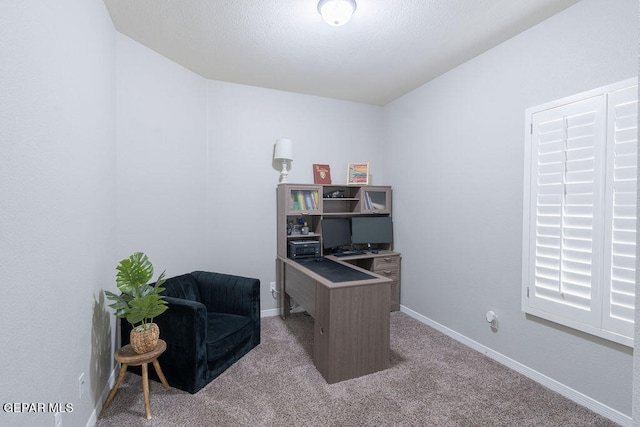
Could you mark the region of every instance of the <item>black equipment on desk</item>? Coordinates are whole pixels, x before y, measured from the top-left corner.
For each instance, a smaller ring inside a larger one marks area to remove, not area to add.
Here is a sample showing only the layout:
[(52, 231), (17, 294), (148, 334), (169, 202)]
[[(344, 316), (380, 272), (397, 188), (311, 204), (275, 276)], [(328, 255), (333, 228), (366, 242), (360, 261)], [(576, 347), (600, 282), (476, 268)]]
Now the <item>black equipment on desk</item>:
[(350, 220), (347, 218), (333, 218), (325, 219), (327, 218), (321, 220), (321, 227), (323, 246), (326, 254), (332, 251), (336, 251), (345, 246), (350, 246), (351, 244)]
[(339, 252), (332, 254), (333, 255), (340, 258), (341, 257), (355, 256), (358, 255), (366, 254), (366, 251), (360, 250), (355, 250), (351, 251)]
[(393, 226), (391, 217), (380, 217), (362, 216), (352, 218), (351, 223), (351, 240), (353, 244), (365, 244), (369, 245), (376, 244), (393, 244)]
[(290, 259), (311, 258), (316, 258), (320, 257), (320, 245), (319, 241), (313, 240), (296, 240), (288, 242), (288, 256)]

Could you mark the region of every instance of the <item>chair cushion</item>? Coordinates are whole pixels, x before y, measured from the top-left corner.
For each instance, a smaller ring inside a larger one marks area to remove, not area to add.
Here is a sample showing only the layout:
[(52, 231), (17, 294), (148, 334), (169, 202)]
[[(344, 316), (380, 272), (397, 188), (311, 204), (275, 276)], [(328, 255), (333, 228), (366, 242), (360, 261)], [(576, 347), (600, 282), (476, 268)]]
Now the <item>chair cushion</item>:
[(211, 362), (215, 361), (225, 355), (251, 336), (253, 330), (250, 317), (223, 313), (207, 312), (207, 335), (206, 339), (207, 355), (207, 360)]
[(201, 302), (199, 288), (197, 280), (190, 273), (170, 278), (161, 286), (165, 288), (164, 295), (177, 298), (193, 301)]

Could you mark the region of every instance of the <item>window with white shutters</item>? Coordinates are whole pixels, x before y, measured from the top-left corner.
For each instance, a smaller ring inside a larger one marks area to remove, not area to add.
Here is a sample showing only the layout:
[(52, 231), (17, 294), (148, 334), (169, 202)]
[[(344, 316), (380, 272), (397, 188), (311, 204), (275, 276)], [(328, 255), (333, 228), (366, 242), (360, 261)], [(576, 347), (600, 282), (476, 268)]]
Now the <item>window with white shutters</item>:
[(635, 296), (635, 263), (637, 152), (637, 80), (629, 80), (529, 109), (526, 113), (524, 226), (523, 231), (523, 288), (522, 307), (525, 312), (624, 344), (632, 345)]
[(608, 113), (607, 136), (608, 143), (607, 169), (611, 171), (611, 177), (607, 183), (606, 196), (605, 245), (611, 249), (604, 262), (605, 272), (605, 294), (603, 320), (604, 328), (633, 338), (634, 328), (636, 240), (637, 161), (638, 111), (637, 87), (633, 86), (608, 93)]

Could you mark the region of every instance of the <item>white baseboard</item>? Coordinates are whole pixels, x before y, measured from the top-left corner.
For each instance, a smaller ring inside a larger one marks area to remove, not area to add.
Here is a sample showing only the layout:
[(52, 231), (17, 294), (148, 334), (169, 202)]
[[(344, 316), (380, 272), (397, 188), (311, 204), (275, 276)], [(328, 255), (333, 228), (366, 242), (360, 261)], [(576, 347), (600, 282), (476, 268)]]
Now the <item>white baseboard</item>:
[(632, 418), (565, 385), (512, 359), (458, 333), (406, 307), (401, 305), (401, 311), (421, 322), (430, 326), (437, 330), (471, 348), (484, 354), (492, 359), (556, 392), (573, 401), (625, 427), (632, 427)]
[(277, 316), (279, 315), (279, 309), (277, 308), (273, 309), (265, 310), (261, 310), (261, 318), (263, 318)]
[[(261, 318), (271, 317), (280, 315), (280, 312), (278, 308), (274, 309), (266, 310), (261, 310)], [(304, 308), (300, 306), (293, 306), (295, 307), (291, 307), (290, 313), (299, 313), (306, 312)]]
[(108, 395), (112, 388), (115, 383), (120, 368), (118, 363), (116, 363), (107, 382), (104, 386), (99, 398), (96, 406), (92, 412), (86, 424), (86, 427), (94, 427), (97, 422), (97, 419), (99, 415), (103, 405), (106, 400)]

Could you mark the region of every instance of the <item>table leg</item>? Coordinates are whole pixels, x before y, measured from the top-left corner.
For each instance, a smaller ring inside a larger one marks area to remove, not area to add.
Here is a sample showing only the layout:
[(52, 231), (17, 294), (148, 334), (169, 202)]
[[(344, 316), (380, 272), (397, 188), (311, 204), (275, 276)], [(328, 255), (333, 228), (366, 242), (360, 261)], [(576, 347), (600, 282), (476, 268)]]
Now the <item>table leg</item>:
[[(290, 316), (291, 304), (291, 300), (289, 295), (285, 293), (282, 298), (281, 301), (282, 306), (281, 307), (281, 317), (284, 321), (285, 320)], [(284, 292), (282, 289), (280, 292)]]
[(103, 410), (107, 408), (109, 406), (113, 399), (117, 390), (123, 379), (127, 370), (128, 365), (124, 364), (122, 364), (119, 374), (113, 388), (112, 389), (103, 407)]
[(157, 374), (165, 388), (169, 388), (169, 385), (162, 371), (159, 363), (157, 359), (154, 359), (152, 362), (153, 364)]
[(143, 388), (144, 402), (146, 417), (147, 419), (151, 419), (151, 413), (149, 395), (148, 371), (148, 364), (146, 363), (141, 364), (142, 370), (142, 376)]

